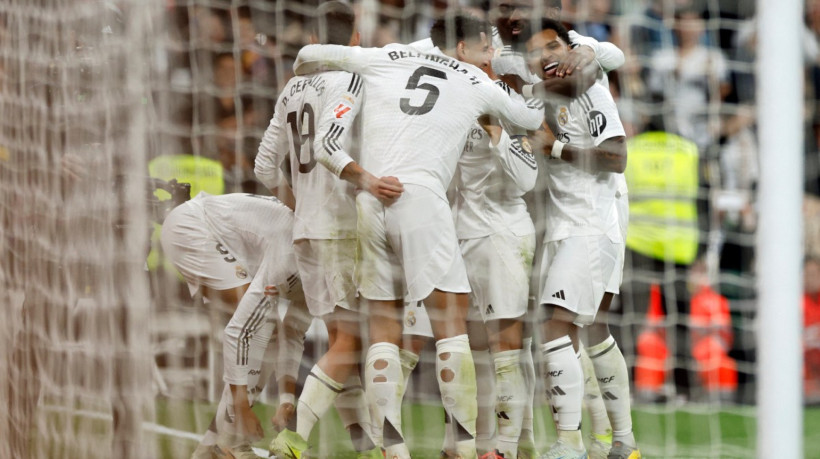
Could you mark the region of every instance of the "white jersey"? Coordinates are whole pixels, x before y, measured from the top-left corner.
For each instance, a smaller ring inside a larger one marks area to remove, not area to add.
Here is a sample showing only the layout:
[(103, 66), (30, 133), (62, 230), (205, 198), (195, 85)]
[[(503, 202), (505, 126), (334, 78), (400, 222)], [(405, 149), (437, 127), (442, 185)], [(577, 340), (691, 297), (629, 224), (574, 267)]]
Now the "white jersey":
[(337, 177), (352, 159), (349, 153), (351, 124), (360, 110), (363, 85), (361, 77), (347, 72), (325, 72), (305, 77), (295, 77), (290, 80), (280, 94), (275, 107), (275, 113), (263, 137), (256, 160), (255, 171), (258, 178), (271, 189), (282, 181), (280, 166), (285, 160), (289, 161), (293, 189), (296, 200), (293, 239), (342, 239), (355, 237), (356, 225), (355, 199), (352, 184)]
[[(615, 203), (616, 193), (625, 186), (623, 174), (608, 172), (587, 172), (565, 161), (554, 159), (549, 161), (546, 170), (548, 193), (546, 208), (546, 232), (545, 241), (555, 241), (574, 236), (588, 236), (605, 234), (614, 242), (623, 242), (623, 236), (620, 231)], [(558, 100), (547, 110), (554, 112), (547, 117), (557, 139), (570, 145), (585, 149), (598, 146), (606, 139), (626, 135), (615, 104), (603, 78), (597, 81), (588, 91), (576, 98)]]
[[(460, 240), (485, 237), (506, 229), (516, 236), (522, 236), (534, 233), (534, 226), (522, 196), (534, 187), (537, 175), (536, 161), (529, 144), (522, 135), (508, 135), (508, 131), (515, 134), (526, 134), (507, 126), (502, 132), (502, 137), (497, 146), (492, 146), (488, 134), (476, 123), (471, 130), (459, 161), (454, 183), (457, 191), (454, 207), (457, 235)], [(509, 89), (503, 82), (496, 82), (512, 97), (523, 101), (522, 97)]]
[(331, 45), (309, 45), (302, 48), (294, 64), (296, 74), (305, 74), (325, 68), (346, 70), (359, 73), (365, 81), (366, 96), (361, 113), (363, 134), (361, 160), (362, 167), (377, 176), (395, 176), (403, 183), (425, 186), (444, 199), (453, 174), (470, 127), (480, 115), (489, 114), (527, 129), (538, 129), (542, 120), (540, 111), (512, 99), (475, 66), (452, 59), (438, 52), (422, 53), (408, 45), (393, 45), (383, 48), (366, 48)]
[(201, 191), (197, 196), (184, 204), (201, 212), (203, 222), (214, 236), (219, 240), (230, 253), (229, 255), (237, 258), (246, 269), (250, 277), (255, 276), (262, 262), (266, 247), (273, 245), (285, 248), (280, 253), (292, 252), (289, 231), (293, 223), (293, 212), (274, 197), (239, 193), (213, 196)]

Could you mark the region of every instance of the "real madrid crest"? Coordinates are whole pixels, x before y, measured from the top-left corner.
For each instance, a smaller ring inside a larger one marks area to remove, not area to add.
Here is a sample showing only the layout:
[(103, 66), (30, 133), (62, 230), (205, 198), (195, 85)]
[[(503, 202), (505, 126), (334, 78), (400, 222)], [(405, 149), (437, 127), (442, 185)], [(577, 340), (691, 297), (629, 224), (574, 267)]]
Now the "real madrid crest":
[(245, 279), (249, 276), (246, 270), (239, 266), (235, 266), (236, 272), (236, 274), (237, 278), (241, 279)]
[(413, 311), (408, 311), (405, 317), (405, 324), (406, 326), (411, 327), (415, 325), (417, 320), (415, 316), (415, 312)]
[(568, 123), (569, 119), (568, 108), (565, 106), (561, 106), (559, 109), (559, 113), (557, 118), (560, 125), (564, 126)]
[(527, 137), (522, 137), (520, 142), (522, 150), (523, 150), (527, 153), (532, 154), (532, 148), (530, 143), (529, 142)]

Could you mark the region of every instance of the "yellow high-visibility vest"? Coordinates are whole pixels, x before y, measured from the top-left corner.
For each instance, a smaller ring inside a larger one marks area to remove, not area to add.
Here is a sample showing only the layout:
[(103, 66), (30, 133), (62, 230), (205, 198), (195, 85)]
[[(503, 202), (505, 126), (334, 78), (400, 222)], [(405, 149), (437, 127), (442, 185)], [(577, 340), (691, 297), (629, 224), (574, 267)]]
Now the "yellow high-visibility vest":
[(698, 228), (697, 199), (699, 178), (698, 171), (699, 158), (697, 145), (693, 142), (676, 135), (664, 132), (647, 132), (627, 140), (628, 158), (625, 175), (629, 191), (629, 222), (626, 245), (631, 250), (656, 259), (670, 261), (680, 264), (688, 264), (694, 261), (697, 253), (699, 234)]
[[(148, 163), (149, 176), (164, 180), (176, 179), (179, 183), (191, 183), (191, 197), (196, 196), (201, 190), (213, 195), (223, 194), (225, 189), (222, 164), (216, 160), (200, 156), (186, 155), (163, 155), (155, 158)], [(161, 226), (155, 223), (151, 239), (151, 249), (146, 261), (148, 268), (153, 271), (162, 263), (170, 273), (176, 271), (166, 260), (162, 260), (158, 251)], [(155, 194), (161, 200), (170, 199), (170, 195), (164, 190), (156, 190)]]

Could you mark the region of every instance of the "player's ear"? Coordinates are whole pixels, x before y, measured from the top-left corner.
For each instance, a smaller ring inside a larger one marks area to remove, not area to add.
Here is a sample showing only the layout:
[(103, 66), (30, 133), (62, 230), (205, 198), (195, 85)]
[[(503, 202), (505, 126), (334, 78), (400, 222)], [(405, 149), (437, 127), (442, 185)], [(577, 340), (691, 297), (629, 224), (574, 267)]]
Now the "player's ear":
[(360, 33), (359, 31), (355, 31), (351, 37), (349, 44), (349, 46), (359, 46), (361, 37), (360, 38)]
[(456, 50), (456, 58), (459, 60), (463, 60), (465, 53), (465, 51), (466, 45), (464, 41), (460, 41), (457, 43)]

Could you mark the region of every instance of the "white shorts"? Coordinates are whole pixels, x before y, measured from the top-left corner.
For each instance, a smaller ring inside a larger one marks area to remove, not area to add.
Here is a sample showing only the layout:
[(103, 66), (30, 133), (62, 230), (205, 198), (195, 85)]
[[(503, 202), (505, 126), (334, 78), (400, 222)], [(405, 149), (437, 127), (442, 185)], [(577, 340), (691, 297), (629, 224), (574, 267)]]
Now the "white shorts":
[(517, 318), (523, 316), (527, 310), (530, 280), (535, 241), (535, 235), (517, 236), (507, 232), (501, 232), (482, 238), (461, 240), (460, 244), (472, 292), (470, 296), (471, 306), (478, 309), (484, 321)]
[(163, 224), (161, 234), (161, 243), (164, 254), (173, 264), (186, 280), (192, 297), (202, 286), (215, 290), (229, 290), (250, 283), (256, 273), (250, 272), (242, 260), (238, 260), (234, 253), (220, 242), (206, 227), (196, 209), (191, 206), (180, 206), (167, 216)]
[(368, 192), (359, 193), (357, 197), (360, 262), (357, 275), (360, 295), (371, 300), (395, 300), (404, 299), (407, 303), (425, 299), (434, 289), (456, 293), (469, 293), (470, 288), (456, 235), (449, 203), (426, 187), (405, 183), (403, 195), (391, 206), (385, 206)]
[[(616, 294), (620, 294), (620, 288), (623, 278), (623, 269), (625, 260), (625, 242), (618, 254), (618, 258), (615, 267), (606, 288), (606, 292)], [(629, 217), (629, 208), (628, 195), (624, 194), (616, 197), (615, 205), (618, 213), (618, 221), (622, 237), (624, 242), (626, 241), (626, 237)]]
[(404, 304), (403, 325), (403, 334), (421, 336), (432, 338), (434, 337), (430, 320), (424, 303), (419, 301)]
[(575, 323), (579, 325), (588, 325), (593, 322), (606, 288), (618, 261), (618, 253), (623, 251), (623, 244), (613, 242), (605, 235), (598, 236), (581, 236), (548, 242), (542, 257), (540, 277), (542, 287), (538, 303), (542, 305), (550, 304), (559, 306), (577, 314)]
[(318, 239), (302, 239), (294, 242), (294, 250), (297, 264), (310, 313), (316, 317), (321, 317), (334, 311), (336, 306), (349, 310), (358, 311), (358, 301), (356, 297), (356, 287), (354, 281), (354, 269), (357, 243), (355, 239), (322, 240)]

